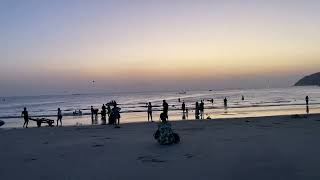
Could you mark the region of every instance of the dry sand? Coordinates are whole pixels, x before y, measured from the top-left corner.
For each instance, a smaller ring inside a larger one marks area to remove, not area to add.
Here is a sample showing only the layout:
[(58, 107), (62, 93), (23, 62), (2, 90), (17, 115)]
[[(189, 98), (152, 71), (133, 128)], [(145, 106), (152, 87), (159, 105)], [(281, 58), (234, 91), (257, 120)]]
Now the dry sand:
[(7, 180), (59, 180), (89, 180), (102, 179), (106, 180), (141, 179), (174, 179), (193, 180), (216, 179), (265, 180), (288, 179), (292, 180), (299, 179), (320, 179), (320, 115), (310, 115), (309, 117), (295, 116), (285, 116), (250, 118), (214, 120), (191, 120), (172, 123), (173, 127), (181, 136), (181, 144), (169, 146), (161, 146), (154, 140), (152, 135), (156, 129), (156, 123), (135, 123), (122, 125), (120, 129), (116, 129), (110, 126), (88, 126), (53, 128), (48, 127), (23, 129), (0, 129), (0, 180)]

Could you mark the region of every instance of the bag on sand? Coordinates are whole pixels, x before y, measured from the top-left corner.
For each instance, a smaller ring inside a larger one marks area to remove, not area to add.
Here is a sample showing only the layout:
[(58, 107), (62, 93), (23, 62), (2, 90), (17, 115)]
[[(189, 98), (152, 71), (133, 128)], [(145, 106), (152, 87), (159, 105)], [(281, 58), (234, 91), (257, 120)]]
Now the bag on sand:
[(158, 144), (165, 145), (176, 144), (180, 142), (180, 138), (178, 134), (173, 132), (170, 124), (166, 122), (164, 124), (163, 122), (159, 124), (158, 129), (154, 134), (154, 138), (160, 143)]

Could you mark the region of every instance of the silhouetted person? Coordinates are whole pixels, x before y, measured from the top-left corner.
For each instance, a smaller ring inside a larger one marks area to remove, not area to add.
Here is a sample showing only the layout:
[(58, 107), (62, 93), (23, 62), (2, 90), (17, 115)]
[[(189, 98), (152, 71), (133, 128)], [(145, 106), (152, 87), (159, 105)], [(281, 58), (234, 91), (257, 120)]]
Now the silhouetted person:
[(195, 107), (195, 119), (199, 119), (200, 109), (199, 104), (200, 103), (196, 102)]
[(307, 96), (305, 97), (306, 105), (306, 113), (309, 114), (309, 96)]
[(241, 100), (244, 101), (245, 99), (243, 95), (242, 96)]
[(112, 119), (112, 121), (115, 125), (116, 128), (121, 127), (119, 126), (120, 124), (120, 117), (121, 119), (120, 112), (121, 108), (117, 107), (117, 105), (116, 101), (112, 101), (111, 104), (112, 102), (113, 108), (111, 110), (110, 119)]
[(199, 106), (199, 107), (201, 118), (202, 119), (203, 119), (204, 113), (204, 103), (202, 99)]
[(182, 99), (178, 98), (178, 102), (181, 102), (181, 100)]
[(227, 98), (225, 96), (224, 101), (224, 107), (227, 108), (228, 106), (227, 102), (228, 102)]
[(92, 105), (91, 107), (91, 116), (92, 122), (94, 119), (94, 109)]
[(23, 127), (28, 128), (29, 117), (28, 112), (26, 107), (24, 107), (24, 109), (21, 114), (22, 117), (23, 115), (24, 121)]
[(167, 122), (167, 118), (166, 114), (162, 113), (160, 115), (160, 121), (163, 123)]
[(106, 114), (107, 114), (106, 110), (106, 106), (103, 104), (101, 112), (101, 115), (102, 125), (105, 125), (106, 123)]
[(168, 119), (168, 104), (165, 99), (164, 101), (163, 99), (163, 110), (164, 116), (165, 114)]
[(62, 126), (62, 112), (60, 108), (58, 108), (57, 112), (58, 110), (57, 115), (57, 127), (58, 125), (60, 120), (60, 126)]
[(209, 100), (212, 104), (214, 103), (214, 99), (213, 98)]
[(182, 109), (183, 113), (184, 113), (186, 109), (185, 102), (183, 101), (182, 105)]
[(150, 119), (152, 123), (153, 122), (152, 117), (152, 105), (150, 101), (148, 104), (148, 108), (147, 106), (148, 110), (148, 123), (149, 121)]
[(109, 118), (111, 113), (111, 108), (109, 104), (107, 106), (107, 112)]

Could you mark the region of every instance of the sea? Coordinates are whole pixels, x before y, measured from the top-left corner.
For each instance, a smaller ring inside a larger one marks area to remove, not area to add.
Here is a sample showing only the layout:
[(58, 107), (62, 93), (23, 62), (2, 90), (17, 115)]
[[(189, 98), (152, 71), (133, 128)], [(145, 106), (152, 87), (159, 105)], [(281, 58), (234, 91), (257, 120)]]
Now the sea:
[[(151, 92), (119, 93), (79, 94), (57, 95), (0, 97), (0, 119), (6, 123), (0, 128), (21, 128), (23, 124), (23, 119), (20, 114), (25, 106), (32, 118), (48, 118), (56, 121), (57, 108), (61, 108), (63, 115), (63, 125), (68, 126), (78, 126), (95, 124), (99, 125), (101, 123), (98, 116), (98, 121), (93, 122), (91, 118), (90, 111), (91, 106), (101, 110), (102, 105), (114, 100), (118, 103), (121, 110), (121, 123), (142, 122), (147, 122), (147, 108), (146, 103), (151, 102), (153, 106), (153, 121), (159, 121), (159, 115), (162, 109), (162, 101), (165, 100), (169, 103), (169, 120), (177, 120), (186, 119), (191, 120), (195, 119), (195, 115), (194, 110), (195, 106), (195, 102), (203, 100), (205, 104), (204, 116), (204, 120), (211, 119), (251, 117), (266, 116), (283, 115), (306, 114), (306, 106), (305, 97), (309, 95), (309, 113), (320, 113), (320, 86), (312, 86), (308, 87), (295, 87), (267, 89), (251, 89), (217, 90), (193, 91)], [(188, 115), (182, 113), (181, 105), (184, 100), (186, 106), (189, 110)], [(81, 110), (83, 115), (73, 115), (74, 110)], [(36, 127), (36, 122), (30, 120), (29, 127)], [(228, 98), (228, 107), (224, 108), (224, 98)]]

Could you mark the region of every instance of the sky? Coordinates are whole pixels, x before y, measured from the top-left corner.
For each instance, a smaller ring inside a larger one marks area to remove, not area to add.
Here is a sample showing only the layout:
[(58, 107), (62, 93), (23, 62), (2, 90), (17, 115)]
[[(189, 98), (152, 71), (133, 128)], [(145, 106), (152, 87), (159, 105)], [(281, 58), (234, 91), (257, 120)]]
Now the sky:
[(0, 96), (30, 95), (132, 91), (194, 90), (217, 89), (283, 87), (292, 86), (297, 80), (305, 75), (319, 71), (320, 63), (320, 1), (314, 0), (219, 0), (89, 0), (0, 0)]

